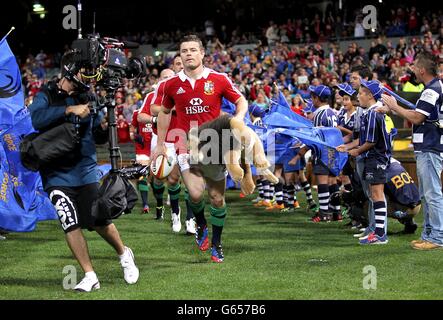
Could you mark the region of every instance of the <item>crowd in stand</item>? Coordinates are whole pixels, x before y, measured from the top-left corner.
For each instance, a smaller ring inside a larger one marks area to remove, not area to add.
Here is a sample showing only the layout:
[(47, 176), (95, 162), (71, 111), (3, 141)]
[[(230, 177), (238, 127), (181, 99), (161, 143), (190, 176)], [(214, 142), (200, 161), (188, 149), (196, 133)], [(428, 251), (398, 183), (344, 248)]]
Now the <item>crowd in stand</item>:
[[(299, 110), (302, 106), (304, 98), (309, 98), (308, 86), (322, 84), (332, 86), (349, 80), (350, 67), (361, 64), (369, 65), (373, 71), (373, 78), (381, 81), (399, 92), (407, 85), (416, 86), (409, 70), (415, 54), (421, 50), (429, 51), (440, 57), (439, 72), (443, 79), (443, 16), (440, 11), (429, 16), (420, 15), (413, 7), (406, 10), (400, 8), (392, 10), (392, 17), (387, 26), (400, 25), (406, 30), (404, 34), (420, 34), (414, 37), (400, 38), (396, 46), (381, 36), (371, 41), (371, 48), (367, 51), (355, 42), (351, 43), (345, 51), (340, 50), (338, 42), (323, 42), (322, 35), (330, 36), (327, 30), (337, 30), (337, 26), (343, 25), (339, 18), (335, 20), (329, 14), (326, 20), (321, 20), (318, 14), (312, 20), (290, 19), (286, 24), (278, 25), (271, 21), (268, 28), (264, 28), (265, 42), (258, 44), (254, 50), (243, 50), (233, 48), (236, 41), (228, 40), (222, 32), (216, 31), (210, 20), (205, 24), (207, 36), (205, 65), (217, 71), (228, 73), (236, 85), (249, 101), (265, 105), (270, 97), (275, 83), (284, 95), (294, 111)], [(133, 111), (141, 106), (144, 96), (153, 89), (161, 71), (170, 65), (172, 59), (159, 54), (159, 56), (146, 56), (147, 76), (137, 81), (124, 81), (124, 86), (117, 93), (116, 100), (120, 142), (129, 142), (129, 124)], [(34, 56), (30, 55), (21, 61), (23, 80), (26, 91), (26, 104), (29, 105), (44, 83), (57, 75), (56, 68), (59, 64), (61, 53), (49, 54), (42, 51)], [(124, 37), (127, 39), (147, 43), (156, 35), (146, 33)], [(176, 41), (183, 34), (178, 31), (171, 35), (158, 38), (164, 41)], [(315, 43), (305, 44), (315, 39)], [(245, 42), (253, 40), (246, 37)]]
[(177, 43), (182, 36), (187, 33), (199, 34), (204, 38), (209, 39), (216, 36), (223, 43), (229, 46), (260, 41), (273, 45), (275, 42), (290, 43), (300, 43), (323, 42), (348, 38), (361, 38), (367, 36), (386, 35), (387, 37), (425, 34), (430, 31), (434, 34), (439, 34), (443, 20), (443, 11), (426, 11), (422, 9), (422, 13), (414, 6), (409, 7), (399, 6), (378, 9), (377, 26), (374, 30), (368, 29), (363, 26), (364, 15), (360, 8), (346, 11), (337, 9), (329, 5), (324, 12), (314, 9), (300, 8), (290, 16), (282, 17), (262, 25), (250, 26), (247, 31), (238, 26), (229, 28), (226, 24), (217, 25), (213, 20), (209, 19), (199, 28), (195, 26), (191, 29), (165, 32), (151, 32), (145, 31), (134, 34), (123, 34), (118, 37), (143, 44), (151, 44), (155, 47), (160, 43)]

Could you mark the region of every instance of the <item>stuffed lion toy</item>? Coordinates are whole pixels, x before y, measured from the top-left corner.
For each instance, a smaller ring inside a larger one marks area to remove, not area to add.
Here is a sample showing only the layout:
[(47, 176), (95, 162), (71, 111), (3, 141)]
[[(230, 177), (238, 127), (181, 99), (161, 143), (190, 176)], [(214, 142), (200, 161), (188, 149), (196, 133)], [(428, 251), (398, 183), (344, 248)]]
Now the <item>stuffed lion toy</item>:
[(196, 127), (191, 128), (188, 140), (190, 149), (191, 159), (195, 162), (201, 163), (206, 159), (211, 158), (212, 161), (225, 165), (227, 170), (233, 181), (240, 182), (242, 192), (247, 195), (252, 194), (255, 188), (250, 166), (251, 161), (256, 168), (258, 173), (268, 180), (273, 183), (278, 183), (278, 178), (269, 170), (270, 164), (266, 157), (262, 143), (257, 134), (242, 121), (230, 115), (224, 114), (213, 120)]

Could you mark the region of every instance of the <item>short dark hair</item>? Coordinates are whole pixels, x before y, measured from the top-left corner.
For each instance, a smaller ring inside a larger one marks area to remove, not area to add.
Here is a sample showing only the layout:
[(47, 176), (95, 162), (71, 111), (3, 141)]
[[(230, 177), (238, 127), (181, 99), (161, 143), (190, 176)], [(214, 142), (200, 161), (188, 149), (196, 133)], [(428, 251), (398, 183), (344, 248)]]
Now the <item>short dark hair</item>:
[(351, 68), (351, 73), (355, 72), (359, 74), (359, 76), (363, 79), (367, 78), (368, 80), (372, 80), (373, 75), (371, 70), (368, 66), (364, 65), (356, 65)]
[(351, 101), (359, 103), (358, 102), (358, 94), (356, 91), (351, 97)]
[(197, 35), (193, 34), (188, 34), (190, 35), (185, 35), (181, 40), (179, 44), (179, 51), (181, 46), (184, 42), (197, 42), (199, 45), (201, 49), (205, 49), (204, 48), (202, 41)]
[(318, 98), (320, 102), (325, 103), (330, 103), (331, 98), (330, 96), (326, 97), (321, 97), (313, 93), (312, 92), (312, 96), (316, 97)]
[(438, 63), (437, 62), (437, 57), (431, 53), (427, 51), (422, 51), (416, 55), (415, 59), (419, 65), (425, 69), (427, 73), (428, 73), (433, 76), (437, 76)]
[(67, 66), (69, 70), (75, 74), (80, 70), (78, 60), (79, 62), (79, 53), (75, 51), (72, 50), (67, 52), (62, 56), (61, 61), (61, 73), (63, 78), (66, 75), (67, 71), (64, 66)]

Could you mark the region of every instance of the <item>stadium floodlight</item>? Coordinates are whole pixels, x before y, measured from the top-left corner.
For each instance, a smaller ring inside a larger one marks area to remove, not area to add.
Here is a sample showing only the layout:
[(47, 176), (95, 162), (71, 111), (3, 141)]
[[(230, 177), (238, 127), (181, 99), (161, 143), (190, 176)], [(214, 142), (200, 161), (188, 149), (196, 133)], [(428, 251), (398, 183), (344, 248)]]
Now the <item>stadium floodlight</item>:
[(39, 3), (37, 2), (33, 4), (33, 12), (38, 13), (44, 12), (45, 10), (45, 8)]

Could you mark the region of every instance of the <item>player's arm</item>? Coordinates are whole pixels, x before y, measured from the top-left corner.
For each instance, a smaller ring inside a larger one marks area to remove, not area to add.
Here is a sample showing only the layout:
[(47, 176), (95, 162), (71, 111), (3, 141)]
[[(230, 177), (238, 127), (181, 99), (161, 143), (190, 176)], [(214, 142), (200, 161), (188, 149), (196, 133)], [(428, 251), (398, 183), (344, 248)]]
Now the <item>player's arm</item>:
[(295, 165), (301, 158), (305, 156), (306, 152), (310, 149), (306, 146), (303, 146), (303, 148), (302, 146), (296, 156), (295, 156), (287, 163), (290, 165)]
[(166, 156), (166, 150), (165, 141), (171, 119), (171, 109), (162, 106), (162, 107), (158, 116), (157, 123), (157, 144), (152, 154), (152, 160), (154, 163), (159, 155), (163, 155)]
[(142, 112), (140, 112), (137, 118), (138, 122), (146, 124), (149, 123), (153, 124), (156, 123), (157, 117), (149, 115), (149, 114)]
[(377, 115), (380, 116), (380, 114), (374, 111), (373, 111), (368, 114), (368, 122), (366, 131), (364, 134), (363, 144), (357, 148), (353, 149), (348, 152), (350, 156), (355, 157), (371, 149), (375, 146), (377, 140), (378, 132), (381, 132), (380, 127), (385, 125), (384, 122), (377, 121)]
[[(417, 111), (413, 110), (406, 109), (398, 105), (396, 100), (394, 97), (383, 94), (382, 97), (383, 102), (390, 110), (394, 112), (401, 117), (407, 120), (416, 125), (418, 125), (422, 123), (426, 120), (427, 116), (426, 114), (428, 110), (427, 102), (422, 102), (419, 100), (417, 108)], [(420, 107), (423, 106), (423, 108)]]
[(348, 152), (350, 150), (357, 148), (359, 145), (359, 141), (360, 140), (356, 139), (351, 142), (346, 144), (341, 145), (337, 147), (336, 148), (337, 151), (342, 152)]
[(248, 104), (246, 99), (242, 96), (235, 102), (236, 108), (235, 114), (234, 116), (240, 120), (244, 121), (244, 118), (248, 110)]
[(152, 161), (155, 161), (158, 156), (162, 154), (166, 156), (166, 151), (165, 142), (168, 130), (170, 125), (171, 119), (171, 111), (174, 106), (174, 102), (171, 97), (166, 95), (166, 88), (162, 86), (162, 94), (158, 96), (158, 93), (160, 86), (159, 86), (151, 102), (151, 105), (157, 105), (161, 106), (160, 110), (157, 117), (157, 144), (152, 155)]
[(156, 117), (152, 116), (152, 112), (150, 115), (150, 109), (151, 103), (153, 98), (148, 94), (143, 102), (143, 106), (138, 114), (137, 118), (137, 122), (145, 124), (149, 123), (154, 124), (156, 120)]
[(159, 145), (163, 145), (165, 141), (168, 130), (170, 125), (172, 113), (171, 112), (172, 109), (167, 108), (163, 106), (161, 106), (160, 113), (159, 111), (157, 122), (157, 127), (158, 143)]
[(159, 112), (160, 114), (161, 109), (161, 105), (153, 104), (150, 107), (150, 111), (153, 116), (158, 116)]
[(234, 115), (238, 120), (244, 121), (245, 116), (248, 111), (248, 105), (247, 101), (238, 89), (234, 85), (227, 75), (224, 75), (221, 80), (223, 88), (223, 97), (227, 99), (228, 101), (233, 102), (236, 106), (236, 110)]
[(365, 142), (363, 145), (357, 148), (353, 149), (348, 152), (350, 156), (351, 156), (355, 157), (371, 149), (375, 146), (375, 143), (369, 142)]
[(352, 132), (352, 131), (339, 125), (337, 127), (345, 136), (353, 133)]

